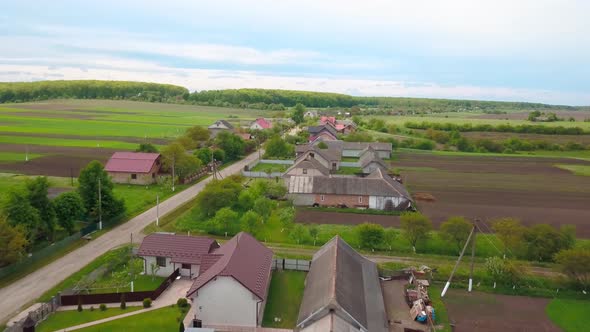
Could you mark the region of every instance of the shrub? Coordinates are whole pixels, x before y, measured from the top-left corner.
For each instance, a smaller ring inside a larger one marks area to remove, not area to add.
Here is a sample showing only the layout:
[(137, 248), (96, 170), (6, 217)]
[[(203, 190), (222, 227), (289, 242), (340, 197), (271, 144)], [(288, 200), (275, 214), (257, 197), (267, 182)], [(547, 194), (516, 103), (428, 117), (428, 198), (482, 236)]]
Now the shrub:
[(186, 298), (179, 298), (177, 301), (177, 306), (181, 308), (184, 308), (188, 306), (188, 302)]
[(95, 306), (91, 306), (89, 309), (91, 312), (95, 310), (94, 307)]
[(100, 304), (99, 307), (100, 311), (105, 311), (107, 310), (107, 306), (104, 304)]
[(151, 307), (152, 301), (150, 298), (145, 298), (143, 301), (143, 306), (144, 308), (148, 308)]

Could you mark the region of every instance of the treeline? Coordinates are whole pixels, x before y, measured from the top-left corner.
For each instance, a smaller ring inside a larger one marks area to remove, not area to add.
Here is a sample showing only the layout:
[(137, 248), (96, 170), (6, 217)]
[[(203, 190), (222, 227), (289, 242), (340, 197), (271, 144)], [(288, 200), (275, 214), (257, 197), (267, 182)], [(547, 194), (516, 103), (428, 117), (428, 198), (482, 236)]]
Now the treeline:
[(67, 99), (71, 98), (80, 99), (123, 99), (154, 102), (175, 102), (188, 97), (189, 91), (185, 88), (173, 85), (141, 82), (119, 81), (78, 80), (74, 81), (50, 81), (28, 82), (0, 83), (0, 103), (13, 102), (22, 102), (55, 99)]
[(460, 124), (452, 123), (441, 123), (424, 121), (422, 122), (405, 122), (404, 127), (411, 129), (419, 129), (424, 130), (431, 129), (445, 131), (470, 132), (504, 132), (530, 134), (561, 135), (585, 135), (590, 133), (582, 128), (578, 127), (548, 126), (540, 125), (529, 125), (525, 124), (521, 125), (501, 124), (496, 126), (488, 124), (480, 124), (464, 123)]

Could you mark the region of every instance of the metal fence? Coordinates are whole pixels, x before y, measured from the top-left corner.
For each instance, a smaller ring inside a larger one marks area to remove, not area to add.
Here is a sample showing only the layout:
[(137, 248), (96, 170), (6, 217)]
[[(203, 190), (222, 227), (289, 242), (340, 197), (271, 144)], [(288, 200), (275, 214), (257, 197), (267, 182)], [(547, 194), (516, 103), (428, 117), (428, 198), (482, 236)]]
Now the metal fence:
[(30, 317), (36, 325), (38, 322), (42, 321), (48, 317), (52, 313), (56, 311), (59, 306), (58, 299), (54, 297), (51, 301), (42, 304), (37, 308), (29, 312), (28, 315), (23, 317), (19, 320), (14, 322), (10, 322), (4, 331), (5, 332), (22, 332), (25, 324), (25, 320), (27, 320), (27, 317)]
[(287, 270), (306, 271), (310, 271), (311, 261), (308, 260), (292, 259), (274, 258), (272, 264), (272, 270)]
[(282, 177), (284, 173), (278, 172), (273, 172), (269, 173), (265, 172), (264, 172), (242, 171), (242, 175), (246, 177), (259, 178), (271, 178)]

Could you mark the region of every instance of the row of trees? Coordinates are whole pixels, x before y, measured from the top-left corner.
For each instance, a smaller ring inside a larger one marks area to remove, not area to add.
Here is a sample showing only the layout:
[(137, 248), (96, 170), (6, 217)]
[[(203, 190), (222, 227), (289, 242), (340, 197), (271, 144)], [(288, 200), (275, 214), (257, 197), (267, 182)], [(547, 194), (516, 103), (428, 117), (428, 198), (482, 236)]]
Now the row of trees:
[(500, 124), (495, 126), (490, 124), (454, 123), (449, 122), (443, 123), (422, 121), (424, 122), (413, 122), (409, 121), (404, 124), (405, 127), (411, 129), (420, 129), (424, 130), (431, 129), (446, 131), (471, 132), (499, 132), (524, 133), (554, 135), (581, 135), (590, 134), (590, 132), (586, 131), (582, 128), (578, 127), (549, 126), (541, 125), (530, 125), (526, 124), (522, 125)]

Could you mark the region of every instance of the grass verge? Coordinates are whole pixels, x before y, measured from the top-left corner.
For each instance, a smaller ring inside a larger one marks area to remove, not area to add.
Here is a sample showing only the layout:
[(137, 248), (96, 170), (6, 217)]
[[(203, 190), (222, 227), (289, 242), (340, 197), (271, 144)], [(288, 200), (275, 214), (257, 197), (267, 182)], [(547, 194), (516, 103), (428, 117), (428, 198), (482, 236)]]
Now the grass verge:
[(586, 319), (590, 316), (590, 302), (581, 300), (554, 299), (547, 305), (546, 310), (547, 314), (552, 321), (566, 332), (585, 331), (588, 329), (588, 323)]
[[(283, 328), (294, 328), (296, 324), (299, 309), (303, 295), (306, 273), (299, 271), (273, 271), (267, 303), (265, 309), (264, 317), (262, 325), (266, 327)], [(275, 321), (275, 318), (279, 318), (281, 321)]]
[(44, 321), (37, 325), (35, 330), (38, 332), (49, 332), (91, 322), (98, 320), (123, 314), (139, 310), (142, 307), (128, 307), (123, 310), (119, 308), (107, 308), (107, 310), (103, 311), (98, 310), (98, 304), (93, 311), (86, 309), (81, 312), (76, 311), (78, 310), (59, 311), (52, 314)]
[(559, 164), (558, 164), (557, 163), (556, 167), (572, 172), (574, 175), (585, 176), (590, 176), (590, 166), (582, 165)]
[(179, 317), (184, 318), (187, 312), (181, 310), (175, 306), (171, 306), (150, 311), (100, 324), (81, 329), (76, 331), (96, 332), (113, 331), (140, 332), (146, 331), (157, 332), (179, 331)]

